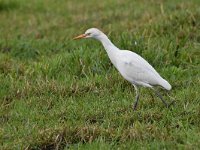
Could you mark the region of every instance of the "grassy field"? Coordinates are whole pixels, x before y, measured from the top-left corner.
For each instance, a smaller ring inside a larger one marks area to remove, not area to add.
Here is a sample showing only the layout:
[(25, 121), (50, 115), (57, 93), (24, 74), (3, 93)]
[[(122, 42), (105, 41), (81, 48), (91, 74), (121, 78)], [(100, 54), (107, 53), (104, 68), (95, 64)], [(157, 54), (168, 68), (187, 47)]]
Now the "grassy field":
[[(131, 149), (200, 149), (200, 0), (195, 0), (125, 0), (107, 0), (100, 2), (93, 0), (9, 0), (0, 0), (0, 149)], [(132, 106), (135, 96), (134, 88), (122, 78), (110, 62), (105, 51), (99, 42), (91, 40), (72, 41), (73, 37), (84, 32), (91, 27), (96, 27), (104, 31), (117, 46), (122, 49), (129, 49), (139, 54), (150, 62), (161, 75), (171, 83), (173, 89), (167, 94), (163, 91), (164, 97), (170, 102), (168, 95), (174, 98), (176, 102), (170, 109), (166, 109), (158, 98), (149, 89), (140, 88), (141, 96), (137, 112), (132, 110)]]

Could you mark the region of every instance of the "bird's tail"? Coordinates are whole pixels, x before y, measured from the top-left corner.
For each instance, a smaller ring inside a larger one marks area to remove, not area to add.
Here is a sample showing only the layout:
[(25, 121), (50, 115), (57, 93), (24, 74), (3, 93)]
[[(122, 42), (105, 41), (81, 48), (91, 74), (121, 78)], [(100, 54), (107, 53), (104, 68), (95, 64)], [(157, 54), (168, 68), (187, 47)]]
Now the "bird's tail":
[(171, 86), (164, 78), (161, 83), (160, 83), (162, 87), (166, 89), (167, 90), (171, 90), (172, 87)]

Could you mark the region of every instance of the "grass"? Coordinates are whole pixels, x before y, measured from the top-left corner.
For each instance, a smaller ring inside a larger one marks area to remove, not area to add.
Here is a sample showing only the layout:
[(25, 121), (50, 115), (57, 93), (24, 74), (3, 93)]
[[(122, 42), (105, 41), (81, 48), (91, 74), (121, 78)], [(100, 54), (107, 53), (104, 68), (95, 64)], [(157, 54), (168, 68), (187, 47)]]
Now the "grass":
[[(200, 144), (200, 98), (200, 24), (200, 0), (165, 0), (150, 1), (140, 0), (135, 1), (129, 0), (125, 1), (121, 0), (116, 1), (110, 0), (99, 2), (93, 0), (87, 1), (75, 0), (71, 1), (59, 0), (36, 0), (27, 2), (26, 0), (0, 0), (0, 103), (0, 149), (131, 149), (198, 149)], [(89, 27), (97, 27), (103, 30), (116, 45), (123, 49), (129, 49), (141, 55), (151, 63), (161, 75), (169, 81), (174, 89), (168, 94), (176, 99), (175, 105), (169, 109), (164, 108), (160, 100), (147, 89), (141, 88), (141, 98), (137, 112), (133, 112), (131, 107), (135, 96), (133, 87), (119, 75), (110, 62), (101, 44), (93, 40), (72, 41), (72, 37), (84, 32)]]

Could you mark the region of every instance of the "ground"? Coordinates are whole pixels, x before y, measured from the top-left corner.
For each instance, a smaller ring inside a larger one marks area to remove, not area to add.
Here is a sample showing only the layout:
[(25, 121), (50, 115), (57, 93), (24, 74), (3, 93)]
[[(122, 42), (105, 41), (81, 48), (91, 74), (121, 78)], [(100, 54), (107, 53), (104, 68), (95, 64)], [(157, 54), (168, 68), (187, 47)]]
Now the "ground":
[[(130, 0), (107, 0), (103, 1), (87, 0), (83, 1), (79, 0), (36, 0), (32, 1), (22, 0), (0, 0), (0, 131), (0, 149), (131, 149), (196, 149), (200, 148), (200, 67), (200, 0), (138, 0), (134, 1)], [(167, 101), (175, 98), (175, 103), (170, 109), (166, 109), (152, 91), (144, 88), (140, 88), (140, 99), (137, 111), (132, 110), (135, 94), (134, 88), (126, 81), (120, 75), (110, 62), (105, 51), (100, 43), (92, 39), (76, 41), (72, 40), (73, 37), (82, 33), (90, 27), (96, 27), (103, 30), (118, 48), (132, 50), (146, 59), (172, 86), (171, 92), (161, 91)]]

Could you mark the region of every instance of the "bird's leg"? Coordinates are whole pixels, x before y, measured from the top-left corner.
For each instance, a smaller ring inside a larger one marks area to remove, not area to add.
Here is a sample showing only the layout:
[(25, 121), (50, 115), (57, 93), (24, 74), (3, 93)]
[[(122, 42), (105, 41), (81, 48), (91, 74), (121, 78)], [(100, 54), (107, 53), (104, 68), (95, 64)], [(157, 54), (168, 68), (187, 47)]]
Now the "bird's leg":
[(169, 103), (171, 104), (168, 104), (168, 108), (169, 107), (173, 104), (175, 103), (175, 98), (174, 98), (169, 95), (168, 94), (167, 92), (167, 96), (171, 99), (173, 100)]
[(133, 85), (136, 92), (135, 101), (133, 105), (133, 110), (135, 111), (137, 107), (139, 99), (139, 92), (137, 87), (134, 83)]
[(163, 98), (159, 92), (153, 88), (152, 88), (155, 93), (160, 99), (167, 108), (172, 104), (170, 104), (168, 105), (167, 103)]

